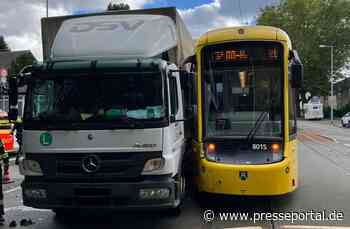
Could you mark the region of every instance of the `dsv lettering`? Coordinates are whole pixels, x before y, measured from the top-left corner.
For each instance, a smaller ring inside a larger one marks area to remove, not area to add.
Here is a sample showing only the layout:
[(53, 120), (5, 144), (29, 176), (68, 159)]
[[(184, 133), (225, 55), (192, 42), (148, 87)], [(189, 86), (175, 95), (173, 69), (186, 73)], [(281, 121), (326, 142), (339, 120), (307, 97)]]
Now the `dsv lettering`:
[(125, 30), (132, 31), (136, 29), (144, 23), (144, 21), (140, 20), (139, 20), (135, 22), (125, 21), (110, 21), (92, 22), (76, 23), (70, 30), (70, 32), (76, 33), (87, 32), (94, 30), (101, 31), (110, 31), (115, 30), (119, 28), (123, 28)]

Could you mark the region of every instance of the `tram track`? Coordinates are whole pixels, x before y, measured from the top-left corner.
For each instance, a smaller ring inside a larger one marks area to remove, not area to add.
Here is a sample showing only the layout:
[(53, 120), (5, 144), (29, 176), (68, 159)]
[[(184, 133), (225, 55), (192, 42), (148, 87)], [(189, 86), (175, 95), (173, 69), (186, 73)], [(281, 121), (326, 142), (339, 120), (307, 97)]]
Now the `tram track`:
[[(331, 143), (328, 143), (320, 142), (319, 139), (315, 138), (312, 136), (306, 134), (305, 133), (299, 141), (300, 144), (302, 144), (312, 152), (316, 153), (317, 154), (330, 162), (350, 175), (350, 169), (348, 169), (339, 162), (340, 159), (342, 162), (345, 160), (341, 160), (345, 157), (350, 160), (350, 152), (346, 154), (346, 151), (349, 151), (349, 148), (345, 147), (341, 144), (336, 143), (334, 142), (330, 144)], [(328, 155), (321, 152), (328, 152), (332, 155)], [(343, 147), (342, 151), (338, 148), (340, 148)], [(339, 160), (334, 159), (339, 157)], [(320, 148), (324, 148), (321, 151)]]

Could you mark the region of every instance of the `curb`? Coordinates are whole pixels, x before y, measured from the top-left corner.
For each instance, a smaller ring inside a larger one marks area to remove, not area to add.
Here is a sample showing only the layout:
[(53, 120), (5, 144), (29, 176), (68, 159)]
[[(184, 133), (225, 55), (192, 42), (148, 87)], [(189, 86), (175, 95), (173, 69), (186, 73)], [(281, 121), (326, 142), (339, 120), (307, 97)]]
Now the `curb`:
[(316, 135), (327, 139), (333, 142), (337, 143), (338, 141), (337, 142), (336, 138), (328, 136), (317, 134)]

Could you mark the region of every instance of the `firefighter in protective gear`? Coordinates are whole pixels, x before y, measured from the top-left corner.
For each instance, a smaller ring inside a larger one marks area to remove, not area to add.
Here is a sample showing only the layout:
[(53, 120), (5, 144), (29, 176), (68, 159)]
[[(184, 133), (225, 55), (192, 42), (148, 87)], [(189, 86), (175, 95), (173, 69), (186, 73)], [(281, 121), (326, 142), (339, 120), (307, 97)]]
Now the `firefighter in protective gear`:
[[(0, 186), (0, 224), (3, 224), (4, 220), (4, 200), (3, 191), (2, 182), (1, 183)], [(4, 155), (6, 154), (3, 142), (0, 139), (0, 154), (2, 160)], [(2, 174), (2, 163), (0, 163), (0, 177), (1, 181), (3, 177)], [(8, 157), (7, 158), (8, 160)]]
[(5, 151), (5, 147), (3, 142), (1, 141), (1, 146), (0, 158), (2, 162), (3, 166), (3, 171), (0, 172), (3, 173), (3, 174), (1, 178), (2, 183), (10, 183), (11, 181), (11, 179), (9, 173), (9, 154)]
[(22, 131), (23, 133), (22, 123), (17, 121), (17, 122), (14, 123), (12, 130), (12, 135), (15, 135), (16, 137), (17, 142), (19, 146), (18, 152), (17, 153), (16, 160), (15, 164), (18, 165), (19, 163), (19, 158), (22, 154), (22, 138), (23, 136)]

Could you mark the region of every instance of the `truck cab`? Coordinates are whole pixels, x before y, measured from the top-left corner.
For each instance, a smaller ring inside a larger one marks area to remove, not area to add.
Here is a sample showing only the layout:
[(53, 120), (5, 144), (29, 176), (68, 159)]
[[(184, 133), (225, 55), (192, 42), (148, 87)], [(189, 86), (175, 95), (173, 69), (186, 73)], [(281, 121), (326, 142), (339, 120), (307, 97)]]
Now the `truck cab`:
[(56, 209), (77, 207), (83, 205), (87, 207), (148, 207), (163, 207), (176, 208), (180, 203), (180, 198), (184, 191), (181, 169), (185, 146), (182, 99), (179, 75), (176, 66), (158, 58), (148, 60), (109, 61), (78, 62), (72, 63), (60, 62), (33, 66), (26, 98), (26, 105), (23, 120), (23, 149), (25, 153), (20, 159), (20, 171), (25, 177), (22, 187), (24, 204), (31, 207)]
[[(179, 210), (185, 191), (184, 161), (186, 148), (184, 121), (183, 93), (180, 80), (180, 54), (183, 49), (177, 44), (183, 41), (175, 23), (170, 17), (161, 15), (149, 15), (133, 15), (134, 11), (129, 11), (129, 15), (96, 15), (78, 18), (54, 18), (53, 25), (59, 20), (62, 24), (52, 45), (51, 57), (43, 63), (33, 65), (30, 74), (21, 75), (10, 81), (10, 117), (15, 118), (16, 110), (16, 86), (27, 84), (27, 90), (23, 120), (23, 153), (19, 159), (20, 172), (26, 177), (22, 184), (24, 205), (37, 208), (52, 209), (56, 212), (63, 212), (67, 209), (81, 208), (90, 209), (100, 208), (107, 209), (154, 209), (165, 208)], [(165, 13), (177, 15), (176, 9), (165, 9)], [(158, 27), (151, 35), (149, 31), (153, 27)]]

